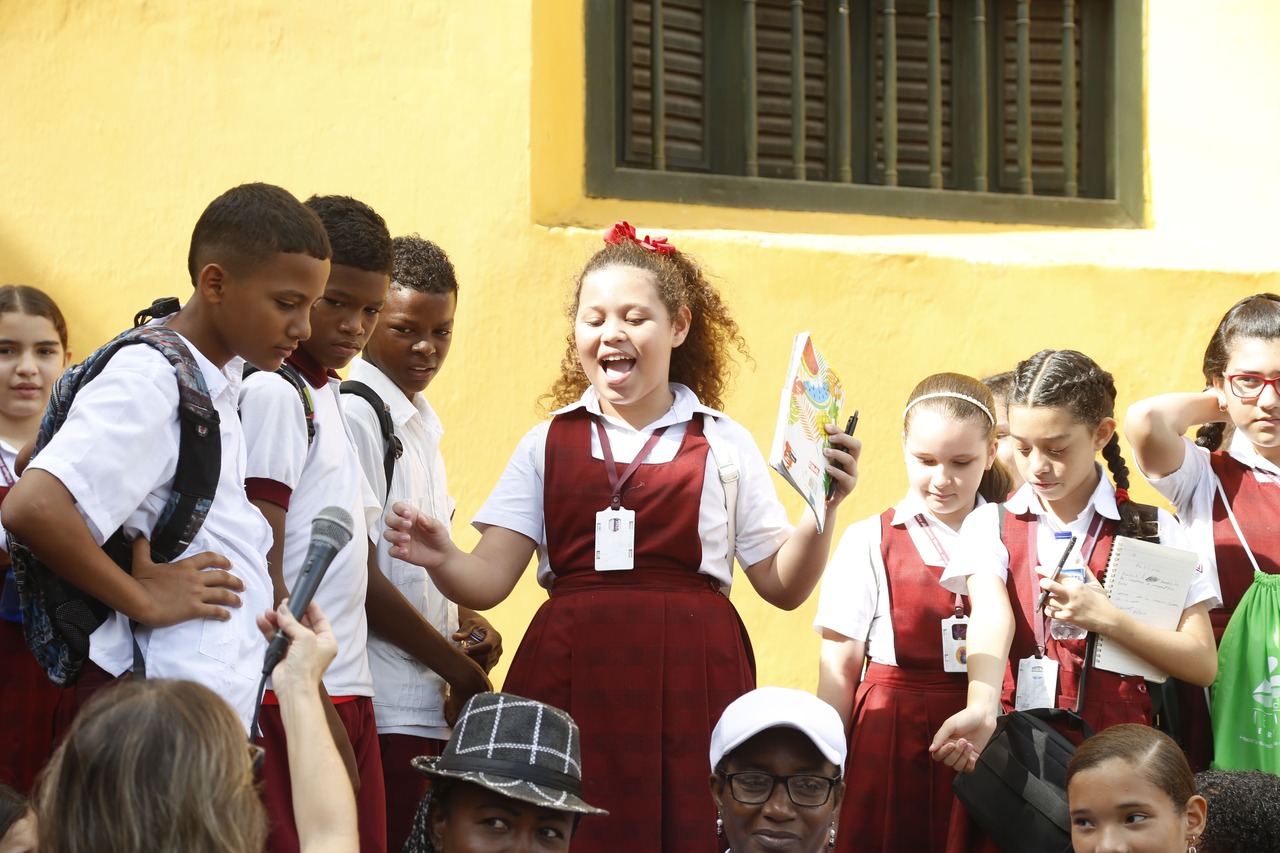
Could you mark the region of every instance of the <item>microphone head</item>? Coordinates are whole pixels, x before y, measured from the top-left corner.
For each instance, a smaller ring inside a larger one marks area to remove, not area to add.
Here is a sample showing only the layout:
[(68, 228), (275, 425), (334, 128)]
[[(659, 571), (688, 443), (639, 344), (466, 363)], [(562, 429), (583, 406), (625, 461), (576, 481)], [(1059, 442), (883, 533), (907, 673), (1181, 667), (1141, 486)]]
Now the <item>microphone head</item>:
[(335, 506), (330, 506), (321, 510), (313, 520), (311, 537), (313, 541), (321, 541), (332, 545), (337, 550), (342, 549), (353, 538), (354, 524), (351, 515), (342, 508)]

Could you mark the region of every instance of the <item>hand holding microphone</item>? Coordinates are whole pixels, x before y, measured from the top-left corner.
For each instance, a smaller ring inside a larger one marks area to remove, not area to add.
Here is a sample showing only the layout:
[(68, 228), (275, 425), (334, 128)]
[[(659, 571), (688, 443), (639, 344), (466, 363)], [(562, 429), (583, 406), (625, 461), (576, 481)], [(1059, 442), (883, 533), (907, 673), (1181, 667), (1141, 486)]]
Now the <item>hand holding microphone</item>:
[[(294, 618), (300, 620), (307, 611), (321, 580), (339, 551), (352, 539), (354, 526), (351, 515), (339, 507), (332, 506), (321, 510), (313, 521), (310, 546), (301, 572), (288, 600), (288, 610)], [(269, 675), (284, 655), (289, 645), (289, 637), (284, 630), (278, 630), (272, 639), (266, 654), (262, 671), (264, 675)], [(261, 622), (279, 621), (278, 613), (276, 621), (265, 618)], [(313, 618), (313, 626), (319, 633), (319, 625), (315, 623)], [(324, 627), (328, 629), (328, 623), (321, 617)]]

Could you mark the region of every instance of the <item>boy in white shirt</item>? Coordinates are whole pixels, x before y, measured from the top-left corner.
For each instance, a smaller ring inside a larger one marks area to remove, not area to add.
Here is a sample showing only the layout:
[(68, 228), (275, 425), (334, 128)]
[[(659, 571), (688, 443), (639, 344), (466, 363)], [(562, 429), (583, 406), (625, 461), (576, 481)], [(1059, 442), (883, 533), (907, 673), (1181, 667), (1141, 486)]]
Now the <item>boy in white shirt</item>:
[[(334, 251), (329, 279), (311, 314), (312, 336), (286, 359), (281, 373), (256, 373), (246, 378), (240, 393), (240, 416), (244, 425), (247, 450), (246, 492), (270, 524), (273, 536), (268, 558), (276, 605), (288, 595), (306, 560), (314, 518), (330, 504), (351, 513), (355, 527), (353, 539), (337, 553), (314, 597), (329, 618), (339, 645), (338, 655), (324, 675), (323, 686), (332, 701), (330, 718), (341, 750), (350, 742), (359, 783), (357, 797), (362, 851), (386, 851), (384, 790), (373, 705), (373, 683), (368, 661), (365, 604), (369, 540), (367, 524), (378, 517), (381, 507), (366, 483), (341, 414), (336, 371), (358, 353), (376, 324), (386, 296), (392, 264), (391, 239), (383, 218), (362, 202), (344, 196), (311, 197), (306, 203), (322, 220)], [(263, 769), (263, 795), (272, 823), (267, 847), (275, 853), (298, 851), (282, 722), (272, 694), (267, 693), (261, 718), (262, 741), (267, 753)]]
[[(330, 246), (319, 219), (285, 190), (265, 184), (248, 184), (231, 189), (210, 204), (193, 229), (188, 264), (195, 292), (185, 306), (162, 322), (183, 339), (202, 375), (220, 420), (220, 466), (215, 496), (196, 536), (174, 561), (157, 567), (146, 547), (173, 488), (180, 437), (178, 380), (166, 357), (146, 344), (124, 347), (77, 394), (64, 425), (34, 459), (5, 502), (5, 526), (47, 566), (115, 611), (91, 636), (89, 661), (75, 685), (64, 724), (94, 692), (132, 669), (135, 637), (151, 677), (192, 679), (209, 687), (233, 705), (248, 731), (265, 649), (254, 618), (273, 605), (265, 556), (271, 530), (244, 493), (244, 443), (235, 407), (245, 361), (270, 372), (310, 331), (310, 312), (328, 277)], [(100, 547), (119, 528), (133, 544), (132, 575), (123, 571)], [(132, 639), (129, 620), (139, 623)]]
[[(371, 629), (369, 652), (376, 693), (375, 704), (386, 784), (389, 849), (401, 849), (428, 781), (409, 764), (414, 756), (439, 755), (457, 708), (476, 692), (491, 689), (476, 660), (489, 670), (500, 655), (500, 637), (487, 621), (472, 611), (461, 609), (440, 594), (421, 567), (391, 558), (381, 523), (372, 530), (377, 547), (370, 552), (370, 591), (366, 607)], [(444, 427), (422, 393), (443, 367), (452, 339), (458, 287), (454, 267), (437, 245), (414, 235), (394, 239), (395, 268), (382, 317), (360, 357), (352, 361), (350, 379), (368, 386), (385, 405), (402, 448), (388, 485), (385, 467), (386, 442), (377, 413), (366, 400), (352, 393), (344, 397), (344, 411), (367, 479), (385, 505), (407, 500), (447, 524), (453, 513), (440, 446)]]

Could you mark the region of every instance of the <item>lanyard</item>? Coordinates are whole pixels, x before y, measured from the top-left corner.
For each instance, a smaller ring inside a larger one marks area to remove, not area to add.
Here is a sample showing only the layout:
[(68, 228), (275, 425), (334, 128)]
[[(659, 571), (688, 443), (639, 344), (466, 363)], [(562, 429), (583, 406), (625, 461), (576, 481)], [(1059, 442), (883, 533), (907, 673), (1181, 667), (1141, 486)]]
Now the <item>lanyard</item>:
[(611, 501), (611, 506), (615, 508), (621, 506), (621, 492), (626, 482), (649, 454), (667, 428), (665, 426), (653, 432), (640, 451), (621, 475), (618, 474), (611, 448), (602, 420), (597, 419), (595, 423), (604, 458), (612, 492)]
[[(913, 518), (917, 525), (922, 529), (941, 559), (945, 568), (949, 563), (949, 556), (942, 544), (932, 529), (923, 513), (917, 513)], [(959, 593), (954, 595), (954, 615), (958, 618), (964, 615), (963, 599)]]
[[(1036, 601), (1036, 592), (1039, 588), (1040, 575), (1036, 570), (1038, 563), (1038, 520), (1029, 532), (1028, 564), (1031, 581), (1032, 601)], [(1091, 559), (1104, 518), (1103, 516), (1095, 511), (1094, 519), (1079, 550), (1083, 564), (1087, 567)], [(1035, 634), (1037, 650), (1037, 657), (1043, 657), (1046, 648), (1045, 631), (1045, 622), (1049, 618), (1041, 614), (1037, 617), (1033, 610), (1031, 619)]]
[(0, 476), (3, 476), (4, 483), (2, 484), (6, 487), (12, 487), (16, 482), (15, 478), (6, 462), (0, 456)]

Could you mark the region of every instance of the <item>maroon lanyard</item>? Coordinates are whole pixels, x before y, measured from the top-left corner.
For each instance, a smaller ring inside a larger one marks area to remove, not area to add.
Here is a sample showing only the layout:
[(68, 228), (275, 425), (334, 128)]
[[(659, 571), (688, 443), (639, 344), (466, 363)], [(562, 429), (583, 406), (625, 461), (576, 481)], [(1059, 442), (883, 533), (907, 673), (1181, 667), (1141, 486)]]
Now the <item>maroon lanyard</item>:
[(606, 463), (606, 469), (610, 482), (612, 492), (611, 506), (615, 508), (621, 506), (621, 493), (625, 484), (648, 455), (666, 430), (665, 426), (653, 432), (640, 451), (621, 475), (618, 474), (611, 448), (603, 423), (600, 419), (596, 419), (595, 424), (602, 450)]
[[(1038, 562), (1038, 520), (1029, 532), (1028, 562), (1031, 579), (1032, 602), (1038, 596), (1040, 576), (1036, 569)], [(1095, 517), (1080, 548), (1080, 554), (1084, 565), (1088, 568), (1096, 543), (1097, 536), (1100, 532), (1104, 517), (1095, 511)], [(1048, 618), (1042, 614), (1037, 615), (1033, 610), (1032, 619), (1038, 652), (1038, 656), (1043, 656), (1046, 644), (1045, 635), (1045, 623)]]

